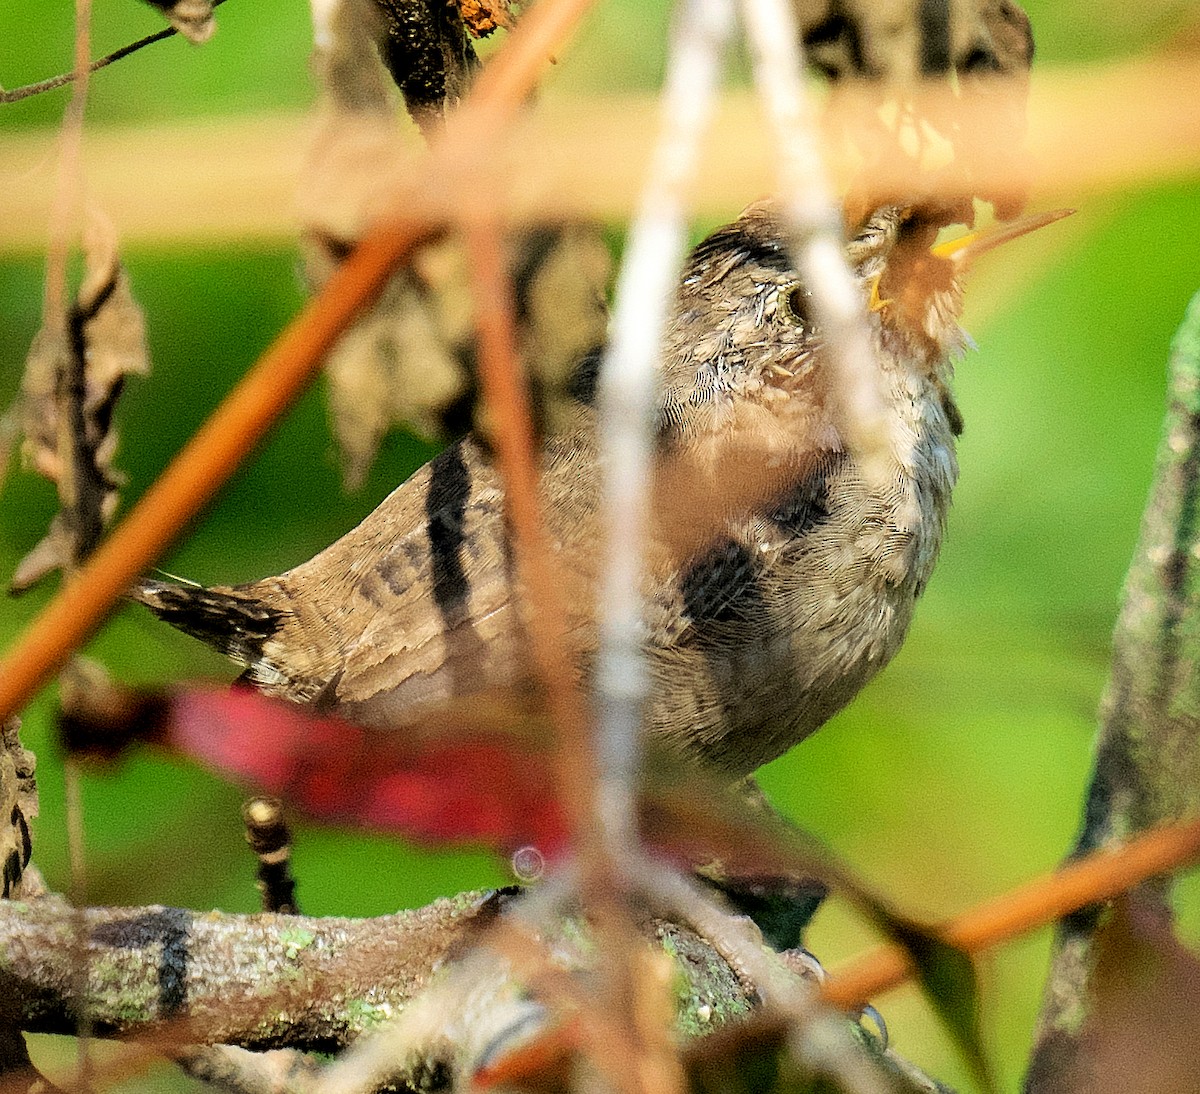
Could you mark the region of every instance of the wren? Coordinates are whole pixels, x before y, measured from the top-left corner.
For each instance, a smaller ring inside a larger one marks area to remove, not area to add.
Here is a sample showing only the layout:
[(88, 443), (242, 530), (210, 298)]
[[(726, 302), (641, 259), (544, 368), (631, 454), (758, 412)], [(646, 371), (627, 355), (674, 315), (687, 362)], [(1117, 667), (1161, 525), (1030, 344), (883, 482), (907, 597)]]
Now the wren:
[[(659, 503), (675, 515), (654, 525), (644, 586), (644, 642), (652, 679), (645, 732), (733, 778), (743, 776), (789, 749), (840, 710), (897, 653), (938, 556), (958, 469), (954, 444), (963, 424), (949, 388), (954, 361), (963, 351), (961, 275), (973, 247), (933, 248), (939, 224), (918, 209), (887, 206), (870, 215), (846, 245), (848, 263), (861, 285), (888, 422), (888, 475), (866, 476), (844, 441), (821, 339), (791, 260), (777, 209), (761, 202), (701, 242), (686, 260), (663, 349), (658, 410)], [(503, 483), (484, 446), (469, 434), (418, 470), (359, 525), (314, 558), (283, 574), (235, 586), (203, 588), (145, 579), (134, 594), (160, 617), (246, 665), (245, 678), (264, 691), (378, 727), (401, 723), (421, 707), (526, 678), (522, 597), (512, 560)], [(567, 427), (548, 436), (543, 444), (541, 498), (546, 526), (565, 582), (578, 670), (585, 682), (597, 642), (598, 476), (593, 400), (598, 352), (578, 365)], [(702, 491), (703, 511), (688, 512), (688, 472), (729, 489)], [(691, 521), (704, 533), (681, 538), (678, 527)], [(741, 468), (756, 485), (738, 490)], [(1005, 238), (1048, 221), (1040, 217)]]

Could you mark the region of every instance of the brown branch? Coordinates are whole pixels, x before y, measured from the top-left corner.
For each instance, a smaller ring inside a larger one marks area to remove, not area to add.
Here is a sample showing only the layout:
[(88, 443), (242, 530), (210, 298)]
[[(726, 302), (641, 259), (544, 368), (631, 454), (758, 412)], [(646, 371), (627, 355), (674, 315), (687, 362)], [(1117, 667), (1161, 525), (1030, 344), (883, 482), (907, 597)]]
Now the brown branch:
[(84, 1000), (78, 999), (73, 964), (74, 910), (60, 899), (0, 903), (0, 997), (14, 1001), (19, 1027), (32, 1032), (73, 1033), (77, 1004), (84, 1003), (98, 1037), (168, 1034), (180, 1045), (190, 1042), (235, 1044), (254, 1049), (289, 1047), (327, 1051), (337, 1049), (391, 1017), (426, 986), (434, 970), (492, 914), (486, 896), (465, 894), (413, 911), (367, 920), (286, 916), (205, 914), (162, 907), (85, 910), (90, 971)]
[[(1200, 294), (1193, 299), (1172, 347), (1167, 415), (1139, 543), (1126, 580), (1123, 605), (1114, 636), (1111, 678), (1102, 708), (1093, 774), (1075, 855), (1124, 840), (1132, 832), (1200, 811), (1200, 649), (1195, 624), (1200, 615), (1200, 573), (1196, 567), (1200, 542)], [(1079, 1045), (1080, 1015), (1090, 1009), (1096, 932), (1102, 921), (1099, 908), (1063, 921), (1058, 932), (1027, 1083), (1031, 1093), (1062, 1089), (1074, 1068)], [(1169, 878), (1143, 887), (1143, 898), (1167, 912), (1170, 892)]]
[[(1182, 869), (1200, 860), (1200, 820), (1189, 824), (1168, 826), (1143, 834), (1120, 848), (1098, 851), (946, 923), (937, 931), (946, 941), (972, 954), (983, 951), (1133, 888), (1150, 879)], [(902, 949), (885, 945), (835, 972), (823, 988), (826, 999), (849, 1010), (908, 980), (913, 970)]]
[[(321, 1051), (338, 1051), (396, 1017), (418, 999), (431, 999), (450, 985), (440, 971), (466, 951), (493, 919), (497, 905), (490, 895), (466, 894), (416, 910), (365, 920), (264, 915), (201, 914), (174, 908), (88, 909), (86, 915), (91, 962), (85, 998), (97, 1036), (141, 1040), (172, 1056), (190, 1052), (205, 1070), (229, 1064), (249, 1090), (258, 1088), (261, 1069), (244, 1070), (242, 1060), (184, 1047), (190, 1043), (234, 1045), (259, 1051), (284, 1047)], [(19, 1028), (33, 1032), (71, 1033), (76, 1002), (70, 947), (75, 915), (64, 901), (48, 898), (30, 903), (0, 902), (0, 997), (11, 1002)], [(661, 939), (679, 967), (678, 999), (691, 1029), (713, 1028), (746, 1012), (753, 1003), (752, 992), (701, 938), (683, 927), (647, 924), (647, 935)], [(481, 1017), (502, 1000), (522, 999), (507, 964), (492, 955), (482, 964), (483, 978), (458, 982), (451, 993), (465, 1005), (433, 1022), (428, 1034), (444, 1048), (447, 1035), (462, 1038), (460, 1066), (474, 1068), (496, 1031), (479, 1041)], [(596, 1002), (584, 983), (581, 998), (588, 1007)], [(398, 1061), (419, 1068), (422, 1060)]]
[[(277, 338), (88, 562), (32, 623), (0, 664), (0, 720), (19, 709), (97, 627), (137, 576), (153, 563), (216, 492), (315, 375), (327, 350), (354, 319), (377, 296), (390, 273), (430, 236), (430, 228), (402, 219), (391, 219), (374, 227), (328, 281), (322, 291)], [(478, 153), (483, 141), (509, 121), (526, 96), (546, 59), (562, 44), (592, 0), (547, 0), (531, 11), (478, 81), (474, 92), (440, 145), (434, 161)]]

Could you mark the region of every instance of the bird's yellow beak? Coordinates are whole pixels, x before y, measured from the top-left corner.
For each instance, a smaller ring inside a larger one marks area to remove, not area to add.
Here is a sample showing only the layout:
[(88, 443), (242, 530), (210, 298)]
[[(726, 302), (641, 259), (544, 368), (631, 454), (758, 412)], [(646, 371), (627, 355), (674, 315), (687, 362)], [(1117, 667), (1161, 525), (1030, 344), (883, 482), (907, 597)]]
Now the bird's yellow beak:
[(936, 244), (931, 249), (932, 255), (952, 262), (961, 269), (966, 269), (982, 255), (1000, 246), (1046, 226), (1073, 214), (1074, 209), (1061, 209), (1029, 215), (951, 240)]

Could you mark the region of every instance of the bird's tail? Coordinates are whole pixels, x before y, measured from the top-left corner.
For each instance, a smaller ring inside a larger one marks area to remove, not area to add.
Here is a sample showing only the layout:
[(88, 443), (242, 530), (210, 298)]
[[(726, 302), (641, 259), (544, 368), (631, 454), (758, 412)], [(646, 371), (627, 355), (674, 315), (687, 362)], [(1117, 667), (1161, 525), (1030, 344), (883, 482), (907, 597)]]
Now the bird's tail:
[(131, 592), (132, 598), (143, 604), (165, 622), (202, 641), (243, 665), (255, 665), (263, 659), (265, 643), (278, 633), (286, 614), (252, 594), (229, 588), (207, 588), (146, 578), (140, 580)]

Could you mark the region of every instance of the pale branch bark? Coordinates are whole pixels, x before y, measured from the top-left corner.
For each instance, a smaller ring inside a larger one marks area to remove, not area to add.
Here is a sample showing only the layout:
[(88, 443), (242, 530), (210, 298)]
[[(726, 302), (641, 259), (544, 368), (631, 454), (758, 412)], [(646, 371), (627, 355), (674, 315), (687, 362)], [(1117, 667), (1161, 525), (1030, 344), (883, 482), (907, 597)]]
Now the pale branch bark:
[[(79, 1003), (85, 1005), (99, 1037), (168, 1035), (181, 1042), (220, 1043), (261, 1050), (282, 1047), (334, 1052), (396, 1015), (427, 988), (438, 969), (467, 950), (498, 911), (503, 894), (474, 892), (436, 901), (423, 908), (370, 919), (323, 918), (270, 914), (201, 913), (164, 907), (86, 909), (89, 976), (85, 1000), (77, 998), (73, 958), (74, 910), (58, 897), (0, 903), (0, 998), (11, 1002), (15, 1022), (26, 1032), (72, 1033)], [(751, 1009), (754, 993), (694, 931), (658, 924), (657, 935), (684, 972), (680, 1022), (695, 1032)]]
[[(1200, 297), (1194, 297), (1172, 346), (1166, 419), (1139, 542), (1126, 579), (1123, 604), (1114, 635), (1111, 676), (1102, 708), (1093, 772), (1082, 827), (1073, 856), (1123, 841), (1132, 833), (1200, 810)], [(1078, 1033), (1088, 1010), (1095, 935), (1105, 909), (1097, 905), (1065, 920), (1058, 931), (1026, 1087), (1027, 1094), (1062, 1090), (1078, 1048)], [(1167, 906), (1170, 895), (1170, 880), (1141, 887), (1143, 896)]]
[(20, 1028), (28, 1032), (72, 1033), (80, 1004), (87, 1009), (97, 1036), (113, 1037), (173, 1030), (180, 1042), (227, 1043), (258, 1049), (290, 1047), (332, 1052), (393, 1016), (427, 985), (435, 969), (492, 917), (496, 909), (494, 894), (469, 893), (419, 909), (371, 919), (317, 918), (269, 914), (247, 915), (196, 912), (163, 907), (86, 909), (89, 976), (84, 1000), (77, 998), (74, 958), (75, 913), (67, 903), (51, 896), (34, 902), (0, 902), (0, 998), (12, 1001)]
[[(289, 1054), (249, 1055), (241, 1049), (266, 1050), (282, 1047), (335, 1052), (387, 1022), (447, 983), (438, 973), (468, 954), (504, 901), (501, 893), (465, 893), (415, 910), (369, 919), (203, 913), (164, 907), (87, 909), (89, 976), (85, 1001), (78, 998), (73, 964), (75, 911), (58, 897), (0, 903), (0, 994), (16, 1027), (27, 1032), (71, 1034), (79, 1003), (87, 1005), (96, 1037), (147, 1040), (174, 1057), (194, 1076), (243, 1094), (305, 1089), (313, 1077), (310, 1065)], [(645, 928), (676, 964), (677, 1027), (688, 1038), (701, 1036), (746, 1016), (758, 1003), (758, 994), (703, 937), (681, 926), (651, 920)], [(415, 1080), (431, 1068), (470, 1069), (497, 1050), (497, 1016), (536, 1016), (537, 1009), (512, 982), (499, 957), (484, 962), (488, 972), (447, 1017), (439, 1020), (437, 1035), (407, 1059), (397, 1061), (397, 1077)], [(902, 1090), (947, 1090), (860, 1033), (860, 1037)], [(808, 967), (794, 955), (782, 959), (799, 974)], [(779, 984), (783, 966), (770, 975)]]
[(609, 339), (600, 368), (597, 397), (602, 478), (603, 578), (595, 691), (602, 822), (611, 840), (625, 853), (636, 840), (632, 790), (641, 756), (640, 735), (649, 680), (643, 648), (642, 574), (652, 472), (658, 365), (673, 296), (687, 248), (686, 190), (695, 173), (702, 138), (711, 121), (723, 61), (733, 26), (733, 0), (681, 0), (674, 15), (661, 103), (661, 129), (618, 276)]

